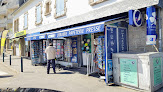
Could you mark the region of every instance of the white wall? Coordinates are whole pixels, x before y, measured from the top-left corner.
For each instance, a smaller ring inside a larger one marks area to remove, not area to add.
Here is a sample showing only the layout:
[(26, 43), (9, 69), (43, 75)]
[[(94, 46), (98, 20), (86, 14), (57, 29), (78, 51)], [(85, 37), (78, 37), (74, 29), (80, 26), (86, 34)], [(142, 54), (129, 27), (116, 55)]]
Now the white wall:
[[(89, 0), (67, 0), (66, 5), (67, 11), (66, 16), (65, 16), (55, 19), (54, 16), (55, 9), (54, 8), (55, 0), (51, 0), (52, 2), (51, 6), (52, 10), (50, 15), (46, 16), (44, 16), (45, 8), (44, 9), (46, 0), (29, 0), (29, 1), (20, 7), (20, 9), (15, 12), (14, 15), (14, 20), (18, 18), (19, 16), (19, 31), (23, 31), (24, 21), (24, 13), (28, 12), (28, 26), (27, 33), (41, 32), (66, 26), (75, 24), (92, 20), (108, 16), (118, 14), (124, 12), (128, 12), (128, 10), (133, 9), (137, 9), (142, 7), (146, 7), (146, 6), (158, 4), (158, 0), (155, 1), (155, 2), (152, 0), (143, 0), (145, 1), (139, 0), (108, 0), (102, 3), (92, 6), (89, 5)], [(35, 6), (40, 2), (42, 2), (43, 7), (42, 8), (43, 12), (42, 14), (43, 20), (42, 24), (41, 24), (37, 26), (35, 24)], [(13, 26), (13, 30), (14, 32), (14, 28)], [(140, 2), (142, 3), (139, 3)]]
[[(54, 16), (55, 9), (54, 8), (55, 0), (51, 0), (52, 2), (51, 6), (52, 10), (50, 15), (46, 16), (44, 16), (45, 8), (44, 9), (46, 0), (31, 0), (31, 1), (26, 3), (25, 5), (21, 6), (21, 7), (18, 11), (14, 13), (14, 18), (13, 23), (15, 19), (19, 18), (19, 31), (23, 31), (24, 29), (23, 30), (24, 22), (24, 13), (28, 12), (28, 29), (26, 30), (29, 30), (37, 28), (41, 26), (56, 22), (69, 18), (76, 16), (78, 16), (94, 10), (98, 9), (107, 5), (110, 5), (115, 3), (118, 2), (123, 1), (121, 0), (109, 0), (99, 4), (92, 6), (89, 5), (89, 0), (67, 0), (66, 4), (67, 10), (66, 16), (65, 16), (55, 19)], [(43, 20), (42, 24), (41, 24), (37, 26), (35, 24), (35, 6), (40, 2), (42, 2), (43, 7), (42, 8), (43, 11), (42, 16)], [(13, 26), (13, 30), (14, 32), (14, 28)], [(95, 14), (94, 16), (96, 16)], [(28, 34), (28, 31), (27, 32)]]

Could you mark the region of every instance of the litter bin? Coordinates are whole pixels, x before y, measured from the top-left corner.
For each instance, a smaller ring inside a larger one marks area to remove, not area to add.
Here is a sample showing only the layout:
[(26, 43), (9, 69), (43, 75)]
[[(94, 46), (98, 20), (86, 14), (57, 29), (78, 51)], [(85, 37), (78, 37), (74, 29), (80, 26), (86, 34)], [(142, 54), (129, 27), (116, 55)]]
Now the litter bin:
[(159, 89), (163, 86), (163, 80), (162, 82), (163, 76), (163, 53), (156, 52), (138, 53), (133, 53), (129, 52), (127, 53), (117, 53), (113, 54), (113, 71), (114, 83), (118, 85), (126, 86), (127, 87), (139, 89), (146, 90), (152, 92), (153, 92)]

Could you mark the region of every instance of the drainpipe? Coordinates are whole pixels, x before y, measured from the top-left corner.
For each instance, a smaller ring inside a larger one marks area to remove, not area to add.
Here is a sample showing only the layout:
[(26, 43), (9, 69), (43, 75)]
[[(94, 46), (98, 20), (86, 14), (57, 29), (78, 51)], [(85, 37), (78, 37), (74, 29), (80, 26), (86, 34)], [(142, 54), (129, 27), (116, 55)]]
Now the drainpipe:
[(158, 16), (159, 20), (158, 18), (159, 26), (159, 52), (162, 52), (162, 30), (161, 19), (162, 21), (161, 16), (161, 8), (158, 8)]

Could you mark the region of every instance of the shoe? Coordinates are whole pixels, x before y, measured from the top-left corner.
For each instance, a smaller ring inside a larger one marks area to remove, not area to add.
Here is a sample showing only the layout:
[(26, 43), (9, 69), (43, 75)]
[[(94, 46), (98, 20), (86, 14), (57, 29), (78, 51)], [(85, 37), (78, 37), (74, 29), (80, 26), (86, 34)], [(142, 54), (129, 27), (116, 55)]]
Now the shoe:
[(47, 74), (49, 74), (48, 72)]
[(53, 73), (56, 74), (56, 72)]

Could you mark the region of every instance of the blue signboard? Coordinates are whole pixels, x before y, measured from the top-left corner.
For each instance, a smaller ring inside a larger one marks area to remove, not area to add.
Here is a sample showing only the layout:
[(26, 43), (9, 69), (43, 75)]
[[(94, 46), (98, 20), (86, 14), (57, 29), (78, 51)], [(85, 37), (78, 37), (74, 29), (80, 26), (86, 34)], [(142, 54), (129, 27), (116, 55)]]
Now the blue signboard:
[(129, 10), (129, 25), (131, 25), (137, 27), (141, 26), (142, 24), (142, 15), (140, 11), (138, 10)]
[(154, 6), (149, 6), (151, 7), (147, 7), (146, 12), (147, 16), (146, 20), (147, 18), (146, 23), (147, 21), (147, 39), (146, 44), (149, 45), (155, 45), (156, 43), (156, 10)]
[(35, 40), (46, 39), (47, 38), (46, 34), (41, 34), (43, 35), (31, 36), (26, 38), (27, 42), (29, 40)]
[(109, 79), (108, 80), (111, 84), (113, 81), (113, 72), (112, 74), (113, 70), (112, 57), (112, 53), (116, 53), (117, 51), (117, 28), (111, 27), (106, 27), (107, 35), (106, 33), (107, 37), (107, 44), (106, 42), (107, 46), (106, 44), (107, 48), (107, 60), (104, 60), (107, 62), (104, 64), (107, 64), (106, 70), (107, 68), (107, 73), (106, 76), (108, 77), (105, 77)]
[(73, 38), (72, 39), (72, 53), (71, 62), (73, 63), (77, 63), (77, 37)]
[(118, 28), (118, 32), (119, 42), (119, 52), (127, 51), (127, 29), (123, 28)]
[(116, 28), (112, 27), (107, 27), (107, 57), (108, 59), (112, 59), (112, 53), (116, 53), (117, 51), (117, 35)]
[(104, 31), (104, 24), (100, 24), (96, 25), (83, 28), (76, 29), (72, 30), (67, 30), (69, 31), (65, 30), (58, 32), (50, 34), (47, 35), (48, 40), (49, 39), (56, 38), (66, 37), (70, 36), (79, 35), (87, 34), (100, 32)]

